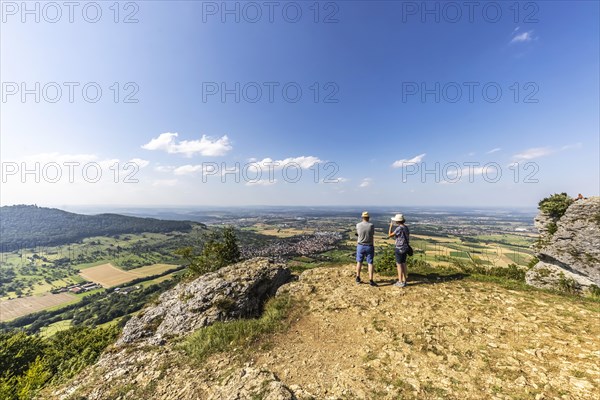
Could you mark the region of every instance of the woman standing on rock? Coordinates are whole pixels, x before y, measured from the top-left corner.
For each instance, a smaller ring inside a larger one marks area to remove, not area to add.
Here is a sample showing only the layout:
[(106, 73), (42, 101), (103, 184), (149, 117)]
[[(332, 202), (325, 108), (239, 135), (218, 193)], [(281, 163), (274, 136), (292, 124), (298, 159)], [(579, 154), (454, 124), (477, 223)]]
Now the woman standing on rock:
[[(409, 250), (409, 230), (407, 226), (405, 226), (405, 217), (401, 214), (396, 214), (391, 220), (389, 228), (389, 237), (395, 237), (395, 257), (398, 274), (398, 281), (394, 285), (401, 288), (407, 286), (407, 269), (406, 262)], [(394, 222), (397, 225), (394, 229)]]

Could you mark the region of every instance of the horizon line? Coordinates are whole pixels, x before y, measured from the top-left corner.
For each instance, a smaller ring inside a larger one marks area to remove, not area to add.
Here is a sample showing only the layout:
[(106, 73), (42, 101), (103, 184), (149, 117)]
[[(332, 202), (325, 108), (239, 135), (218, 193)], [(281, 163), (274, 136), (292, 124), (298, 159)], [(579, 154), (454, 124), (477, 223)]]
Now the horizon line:
[(89, 207), (102, 208), (134, 208), (147, 209), (168, 208), (172, 209), (191, 208), (267, 208), (272, 207), (277, 208), (290, 207), (307, 208), (311, 207), (316, 208), (329, 208), (334, 207), (363, 209), (364, 208), (394, 208), (422, 208), (426, 207), (435, 208), (510, 208), (537, 209), (537, 204), (529, 206), (521, 205), (484, 205), (480, 204), (476, 205), (422, 205), (408, 204), (403, 206), (388, 204), (353, 205), (331, 204), (312, 205), (300, 204), (256, 204), (234, 205), (217, 205), (213, 204), (205, 205), (191, 204), (185, 205), (163, 204), (158, 205), (122, 204), (61, 204), (23, 203), (15, 203), (11, 204), (0, 204), (0, 207), (5, 207), (21, 205), (35, 205), (39, 207), (50, 208), (76, 207), (79, 208)]

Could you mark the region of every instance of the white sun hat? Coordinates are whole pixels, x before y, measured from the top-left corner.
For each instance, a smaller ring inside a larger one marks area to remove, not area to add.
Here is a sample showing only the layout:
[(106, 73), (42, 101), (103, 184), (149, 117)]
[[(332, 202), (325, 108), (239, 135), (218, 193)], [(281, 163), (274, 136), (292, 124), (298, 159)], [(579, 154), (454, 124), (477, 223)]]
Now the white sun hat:
[(405, 220), (403, 214), (396, 214), (395, 216), (391, 218), (392, 221), (397, 222), (404, 222)]

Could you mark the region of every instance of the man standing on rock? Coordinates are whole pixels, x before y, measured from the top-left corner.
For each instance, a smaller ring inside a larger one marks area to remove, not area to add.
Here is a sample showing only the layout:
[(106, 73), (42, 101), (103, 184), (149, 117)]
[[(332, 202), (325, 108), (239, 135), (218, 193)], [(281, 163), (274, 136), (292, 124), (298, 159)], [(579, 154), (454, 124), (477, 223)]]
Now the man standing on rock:
[(370, 286), (378, 286), (373, 280), (373, 270), (374, 248), (374, 225), (369, 222), (370, 217), (368, 212), (366, 211), (362, 213), (362, 221), (356, 225), (356, 229), (358, 238), (357, 243), (356, 259), (357, 263), (356, 274), (356, 282), (361, 283), (360, 275), (363, 261), (365, 257), (368, 264), (369, 282)]

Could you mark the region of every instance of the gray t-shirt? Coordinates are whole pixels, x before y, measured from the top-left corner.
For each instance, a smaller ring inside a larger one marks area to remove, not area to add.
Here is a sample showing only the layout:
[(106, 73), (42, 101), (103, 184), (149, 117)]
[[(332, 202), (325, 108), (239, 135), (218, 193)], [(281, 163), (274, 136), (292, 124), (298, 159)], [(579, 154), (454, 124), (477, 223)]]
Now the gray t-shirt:
[(374, 226), (371, 222), (363, 221), (356, 225), (357, 235), (358, 233), (358, 238), (357, 243), (364, 245), (374, 245)]
[(394, 232), (395, 238), (395, 247), (404, 252), (404, 251), (408, 250), (409, 242), (409, 228), (404, 225), (400, 225), (395, 228)]

